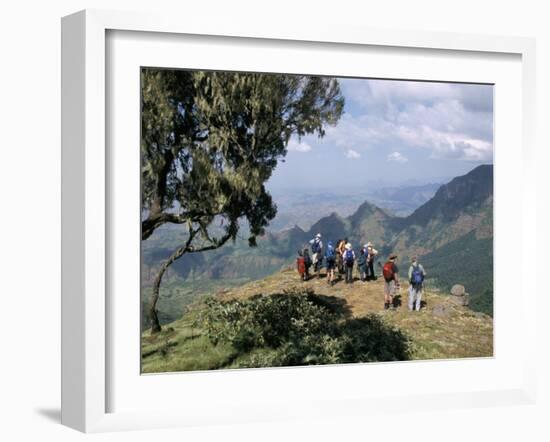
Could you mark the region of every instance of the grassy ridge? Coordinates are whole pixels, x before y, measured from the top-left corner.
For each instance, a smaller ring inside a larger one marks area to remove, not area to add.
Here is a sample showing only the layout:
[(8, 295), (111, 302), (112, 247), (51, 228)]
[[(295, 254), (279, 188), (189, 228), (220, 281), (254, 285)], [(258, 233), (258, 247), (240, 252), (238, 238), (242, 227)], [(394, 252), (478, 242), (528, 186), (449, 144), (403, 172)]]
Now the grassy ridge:
[(383, 311), (383, 283), (380, 279), (366, 283), (358, 281), (351, 285), (339, 283), (332, 287), (327, 285), (324, 278), (301, 282), (292, 268), (210, 297), (192, 305), (182, 318), (170, 324), (158, 335), (151, 335), (148, 331), (142, 334), (142, 372), (148, 373), (236, 368), (418, 359), (439, 359), (493, 356), (493, 325), (490, 317), (453, 304), (448, 296), (429, 291), (424, 294), (424, 308), (419, 312), (409, 312), (406, 306), (406, 286), (396, 298), (397, 310)]

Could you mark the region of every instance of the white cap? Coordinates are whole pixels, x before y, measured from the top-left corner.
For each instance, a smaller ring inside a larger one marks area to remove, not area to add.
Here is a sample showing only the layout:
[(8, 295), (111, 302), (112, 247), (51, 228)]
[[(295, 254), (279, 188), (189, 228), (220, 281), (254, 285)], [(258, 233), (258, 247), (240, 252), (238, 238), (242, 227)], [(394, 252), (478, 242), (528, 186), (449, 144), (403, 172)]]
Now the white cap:
[(316, 236), (316, 238), (321, 238), (321, 234), (319, 232)]
[(346, 249), (351, 249), (352, 247), (350, 243), (347, 243), (345, 246)]

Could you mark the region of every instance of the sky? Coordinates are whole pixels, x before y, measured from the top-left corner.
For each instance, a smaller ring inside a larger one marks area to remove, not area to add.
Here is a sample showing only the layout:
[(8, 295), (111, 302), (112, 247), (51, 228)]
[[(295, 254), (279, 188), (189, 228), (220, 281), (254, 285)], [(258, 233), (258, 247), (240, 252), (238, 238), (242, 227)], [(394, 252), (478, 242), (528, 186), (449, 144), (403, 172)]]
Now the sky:
[(411, 183), (443, 182), (468, 172), (480, 164), (491, 164), (493, 160), (493, 89), (491, 85), (363, 79), (338, 79), (345, 100), (344, 113), (335, 127), (327, 126), (325, 138), (319, 139), (316, 135), (290, 139), (284, 163), (280, 161), (267, 186), (274, 191), (295, 188), (307, 189), (337, 187), (359, 188), (363, 186), (395, 186)]

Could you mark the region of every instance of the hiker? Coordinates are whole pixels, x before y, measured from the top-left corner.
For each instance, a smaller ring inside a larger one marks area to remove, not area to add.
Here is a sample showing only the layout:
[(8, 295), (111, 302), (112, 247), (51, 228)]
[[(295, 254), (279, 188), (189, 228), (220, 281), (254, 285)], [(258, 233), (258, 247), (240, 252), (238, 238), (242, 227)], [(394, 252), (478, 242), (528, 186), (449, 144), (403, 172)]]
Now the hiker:
[(322, 263), (323, 257), (322, 253), (323, 249), (323, 244), (321, 240), (321, 235), (319, 232), (314, 239), (310, 240), (312, 256), (312, 261), (314, 269), (313, 270), (317, 275), (318, 279), (320, 276), (320, 271)]
[(306, 269), (304, 257), (301, 251), (299, 249), (298, 253), (297, 260), (296, 258), (297, 270), (298, 272), (302, 281), (306, 281)]
[(410, 285), (409, 288), (409, 295), (408, 302), (409, 312), (414, 310), (419, 311), (421, 307), (422, 292), (424, 279), (426, 274), (424, 268), (418, 261), (416, 256), (412, 258), (412, 262), (408, 272), (408, 277)]
[(361, 248), (359, 256), (357, 259), (357, 265), (359, 272), (361, 281), (366, 281), (367, 277), (366, 275), (367, 267), (367, 262), (366, 249), (362, 248)]
[(355, 254), (350, 243), (346, 243), (343, 258), (345, 269), (345, 283), (353, 283), (353, 276), (352, 278), (353, 271), (353, 267), (355, 260)]
[(378, 251), (374, 248), (372, 243), (370, 241), (365, 245), (366, 265), (366, 280), (377, 280), (374, 272), (374, 262), (375, 258), (378, 254)]
[(332, 241), (328, 241), (325, 254), (327, 273), (327, 284), (332, 285), (335, 283), (334, 278), (335, 278), (336, 256), (336, 250), (333, 245)]
[(345, 271), (345, 268), (343, 259), (343, 255), (345, 251), (345, 246), (347, 242), (347, 238), (339, 240), (337, 247), (337, 261), (338, 271), (340, 275), (343, 275)]
[(309, 254), (309, 251), (307, 247), (304, 247), (303, 252), (304, 261), (305, 265), (305, 280), (308, 280), (310, 276), (310, 269), (312, 264), (312, 260)]
[(384, 265), (383, 267), (384, 287), (384, 309), (394, 308), (393, 302), (393, 298), (396, 288), (399, 288), (398, 269), (396, 264), (397, 256), (398, 255), (392, 254)]

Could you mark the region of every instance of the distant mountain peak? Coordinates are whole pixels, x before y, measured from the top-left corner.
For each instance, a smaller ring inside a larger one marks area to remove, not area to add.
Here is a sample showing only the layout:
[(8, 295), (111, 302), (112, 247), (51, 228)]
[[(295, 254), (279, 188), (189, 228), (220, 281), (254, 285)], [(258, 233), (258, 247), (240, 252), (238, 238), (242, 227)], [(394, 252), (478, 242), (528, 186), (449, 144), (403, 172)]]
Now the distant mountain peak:
[(427, 224), (433, 218), (438, 216), (442, 217), (446, 220), (451, 220), (455, 218), (467, 207), (480, 205), (493, 195), (493, 165), (480, 165), (465, 175), (454, 178), (448, 183), (441, 186), (432, 199), (427, 202), (416, 210), (404, 220), (407, 225), (413, 224), (423, 226)]

